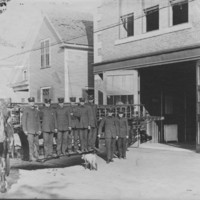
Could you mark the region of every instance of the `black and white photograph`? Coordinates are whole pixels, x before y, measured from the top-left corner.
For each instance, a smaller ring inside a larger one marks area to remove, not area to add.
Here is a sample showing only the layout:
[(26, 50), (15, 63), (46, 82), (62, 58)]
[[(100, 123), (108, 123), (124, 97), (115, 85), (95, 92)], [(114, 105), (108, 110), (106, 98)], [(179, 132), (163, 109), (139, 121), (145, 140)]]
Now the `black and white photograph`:
[(0, 0), (0, 199), (36, 199), (119, 200), (200, 200), (200, 33), (200, 0)]

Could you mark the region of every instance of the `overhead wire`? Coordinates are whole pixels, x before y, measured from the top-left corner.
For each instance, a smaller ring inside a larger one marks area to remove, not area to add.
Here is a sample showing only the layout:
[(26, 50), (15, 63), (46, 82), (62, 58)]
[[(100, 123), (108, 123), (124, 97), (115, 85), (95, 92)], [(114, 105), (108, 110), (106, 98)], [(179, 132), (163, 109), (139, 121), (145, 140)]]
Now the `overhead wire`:
[[(61, 44), (70, 44), (69, 42), (74, 40), (77, 39), (84, 37), (87, 37), (87, 34), (84, 34), (82, 35), (68, 39), (69, 40), (62, 40), (58, 42), (52, 43), (48, 46), (50, 47), (55, 46)], [(31, 52), (43, 49), (40, 47), (36, 47), (38, 48), (33, 48), (28, 50), (17, 53), (11, 55), (0, 59), (1, 60), (5, 60), (13, 57), (16, 56)], [(119, 23), (115, 23), (105, 27), (98, 29), (95, 31), (93, 31), (93, 34), (104, 31), (109, 29), (114, 28), (123, 24), (123, 22), (117, 22)], [(139, 16), (133, 19), (135, 20), (132, 21), (135, 21), (142, 18), (147, 16), (149, 14), (145, 14), (140, 16)], [(165, 9), (163, 8), (172, 7), (169, 5), (167, 6), (159, 7), (159, 9), (157, 10)], [(195, 0), (188, 0), (188, 2), (193, 2), (197, 0)], [(70, 43), (73, 44), (75, 43)], [(150, 14), (152, 14), (151, 12)]]

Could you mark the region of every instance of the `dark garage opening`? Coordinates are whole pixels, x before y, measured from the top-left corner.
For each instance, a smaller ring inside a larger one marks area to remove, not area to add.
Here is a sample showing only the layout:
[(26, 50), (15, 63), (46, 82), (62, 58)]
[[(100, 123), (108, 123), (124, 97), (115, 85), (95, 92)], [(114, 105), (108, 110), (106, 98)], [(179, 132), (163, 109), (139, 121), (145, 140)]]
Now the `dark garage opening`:
[(146, 110), (153, 116), (164, 116), (165, 119), (161, 121), (156, 121), (155, 125), (150, 134), (154, 137), (153, 142), (166, 142), (165, 137), (166, 127), (169, 127), (174, 124), (177, 129), (177, 134), (178, 142), (183, 143), (191, 144), (195, 144), (196, 134), (196, 69), (195, 62), (185, 62), (181, 63), (172, 64), (164, 66), (157, 66), (145, 68), (139, 70), (140, 75), (140, 79), (141, 103), (145, 105)]

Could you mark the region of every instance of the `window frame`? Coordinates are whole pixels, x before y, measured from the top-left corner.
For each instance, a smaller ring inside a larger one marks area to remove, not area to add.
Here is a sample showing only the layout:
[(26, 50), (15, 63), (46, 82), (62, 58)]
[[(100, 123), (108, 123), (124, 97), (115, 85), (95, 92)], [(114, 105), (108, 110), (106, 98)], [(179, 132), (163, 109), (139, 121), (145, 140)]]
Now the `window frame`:
[(48, 86), (46, 87), (41, 87), (40, 90), (40, 101), (43, 102), (44, 102), (43, 94), (43, 90), (44, 90), (48, 89), (49, 91), (49, 99), (50, 97), (50, 92), (52, 91), (50, 91), (52, 87)]
[[(160, 17), (159, 14), (160, 13), (159, 10), (159, 5), (155, 5), (157, 6), (154, 6), (144, 9), (145, 16), (146, 18), (145, 17), (146, 23), (146, 28), (145, 32), (149, 32), (159, 30), (160, 27), (159, 26)], [(148, 31), (149, 24), (148, 26), (148, 18), (150, 15), (151, 14), (155, 12), (157, 12), (157, 27), (153, 29), (149, 29)]]
[[(131, 37), (135, 36), (134, 35), (134, 30), (135, 32), (134, 25), (135, 25), (134, 20), (134, 14), (133, 12), (128, 14), (122, 15), (121, 14), (119, 21), (120, 21), (119, 32), (120, 36), (119, 34), (120, 39)], [(131, 32), (129, 32), (130, 26), (128, 26), (131, 24), (132, 27), (130, 28), (132, 28)], [(122, 30), (126, 31), (126, 34), (122, 34)], [(130, 21), (129, 20), (131, 18), (133, 19)], [(129, 25), (129, 22), (131, 23)]]
[(50, 40), (48, 37), (47, 39), (41, 40), (40, 42), (41, 46), (40, 44), (41, 48), (40, 57), (40, 63), (41, 69), (47, 68), (50, 67), (51, 59), (51, 55), (50, 57), (51, 53), (50, 44)]
[[(170, 6), (171, 4), (170, 9), (170, 19), (171, 17), (170, 22), (170, 26), (176, 26), (189, 23), (190, 19), (189, 21), (189, 1), (187, 0), (177, 0), (179, 1), (175, 0), (170, 0)], [(173, 13), (174, 15), (173, 8), (174, 6), (183, 5), (183, 4), (187, 4), (187, 21), (174, 24), (173, 17), (174, 19)]]

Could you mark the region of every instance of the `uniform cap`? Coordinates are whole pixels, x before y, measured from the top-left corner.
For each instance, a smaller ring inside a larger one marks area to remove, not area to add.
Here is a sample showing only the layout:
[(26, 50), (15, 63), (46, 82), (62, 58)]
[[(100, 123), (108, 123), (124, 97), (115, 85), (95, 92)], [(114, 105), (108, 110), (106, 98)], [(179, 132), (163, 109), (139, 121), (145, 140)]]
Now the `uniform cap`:
[(80, 103), (81, 102), (85, 102), (85, 98), (79, 98)]
[(64, 98), (58, 98), (58, 102), (60, 103), (64, 103)]
[(70, 102), (76, 102), (76, 97), (70, 97)]
[(93, 95), (89, 95), (88, 98), (88, 100), (94, 100), (94, 96)]
[(33, 97), (29, 97), (28, 100), (28, 102), (35, 102), (35, 98)]
[(51, 103), (51, 99), (45, 99), (44, 101), (47, 105), (49, 103), (50, 104)]

